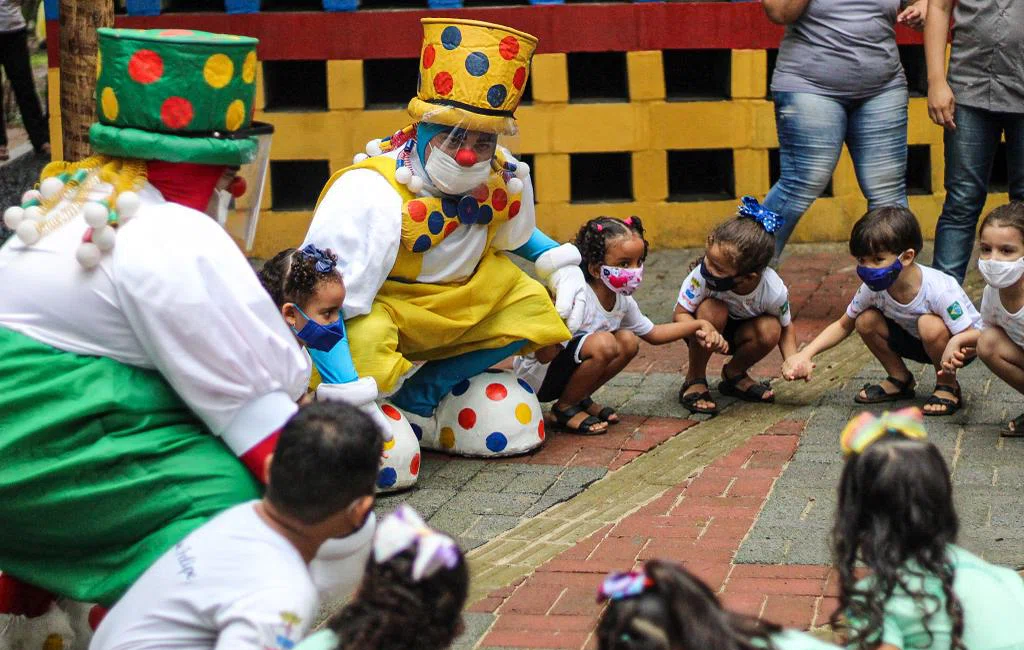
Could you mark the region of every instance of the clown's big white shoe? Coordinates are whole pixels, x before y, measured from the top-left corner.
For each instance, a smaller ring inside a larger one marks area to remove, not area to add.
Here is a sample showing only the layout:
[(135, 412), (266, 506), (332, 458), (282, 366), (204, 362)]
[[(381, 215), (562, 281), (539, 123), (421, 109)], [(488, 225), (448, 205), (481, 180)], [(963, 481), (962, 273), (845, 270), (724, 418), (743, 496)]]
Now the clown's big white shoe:
[(319, 384), (316, 393), (317, 400), (338, 401), (357, 407), (373, 419), (384, 435), (383, 457), (376, 484), (378, 492), (391, 492), (410, 488), (416, 483), (420, 466), (420, 449), (419, 440), (409, 422), (398, 409), (389, 404), (377, 405), (376, 400), (378, 393), (376, 383), (371, 377), (364, 377), (352, 382), (343, 384)]
[(0, 614), (0, 650), (75, 650), (75, 634), (70, 623), (68, 615), (54, 603), (45, 614), (31, 618), (19, 615)]
[(545, 438), (543, 412), (531, 387), (508, 371), (489, 370), (456, 385), (448, 395), (442, 399), (432, 419), (405, 413), (414, 429), (419, 428), (423, 434), (420, 443), (423, 448), (436, 450), (455, 455), (479, 457), (500, 457), (524, 454), (540, 446)]

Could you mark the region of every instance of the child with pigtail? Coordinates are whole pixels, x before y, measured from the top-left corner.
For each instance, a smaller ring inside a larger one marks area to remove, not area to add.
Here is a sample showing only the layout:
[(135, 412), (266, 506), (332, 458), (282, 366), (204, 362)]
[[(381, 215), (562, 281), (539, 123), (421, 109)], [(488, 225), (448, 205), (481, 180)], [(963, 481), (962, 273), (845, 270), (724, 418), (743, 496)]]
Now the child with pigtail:
[(597, 217), (580, 228), (574, 242), (582, 257), (581, 268), (588, 284), (582, 325), (567, 344), (541, 349), (534, 355), (517, 358), (515, 365), (516, 374), (534, 388), (541, 402), (554, 400), (548, 422), (557, 429), (585, 435), (606, 433), (609, 425), (620, 421), (614, 409), (595, 403), (590, 395), (621, 371), (637, 355), (640, 338), (653, 345), (661, 345), (692, 336), (707, 350), (725, 351), (725, 343), (713, 326), (705, 320), (692, 319), (682, 322), (656, 325), (642, 313), (632, 296), (643, 280), (643, 265), (648, 249), (641, 218), (634, 216), (623, 220), (611, 217)]

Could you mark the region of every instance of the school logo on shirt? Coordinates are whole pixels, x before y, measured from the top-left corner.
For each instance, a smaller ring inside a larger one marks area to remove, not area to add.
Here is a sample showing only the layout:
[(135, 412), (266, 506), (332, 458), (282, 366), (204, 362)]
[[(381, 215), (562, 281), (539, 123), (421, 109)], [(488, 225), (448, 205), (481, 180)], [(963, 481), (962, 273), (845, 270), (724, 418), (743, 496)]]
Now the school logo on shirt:
[(958, 301), (956, 301), (947, 307), (947, 312), (954, 321), (963, 315), (963, 310), (961, 306)]
[(690, 283), (693, 288), (699, 289), (701, 286), (700, 280), (695, 276), (690, 278)]
[(788, 312), (790, 308), (790, 304), (788, 300), (781, 306), (780, 311), (780, 315), (784, 315)]
[(293, 612), (283, 610), (280, 614), (280, 623), (270, 626), (264, 630), (264, 637), (262, 641), (263, 650), (290, 650), (296, 646), (296, 640), (292, 638), (302, 621), (302, 618)]
[(690, 288), (686, 288), (684, 292), (685, 295), (688, 299), (693, 300), (696, 298), (696, 295)]

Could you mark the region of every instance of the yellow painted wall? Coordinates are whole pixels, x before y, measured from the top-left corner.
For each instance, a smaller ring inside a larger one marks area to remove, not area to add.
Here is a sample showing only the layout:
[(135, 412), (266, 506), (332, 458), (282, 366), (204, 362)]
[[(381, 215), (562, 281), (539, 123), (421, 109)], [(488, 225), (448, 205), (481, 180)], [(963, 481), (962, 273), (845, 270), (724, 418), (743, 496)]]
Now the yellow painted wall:
[[(666, 101), (661, 51), (627, 52), (629, 101), (616, 103), (570, 103), (566, 54), (544, 54), (534, 57), (532, 80), (533, 103), (517, 110), (521, 133), (512, 144), (515, 151), (534, 155), (533, 175), (536, 188), (538, 225), (557, 240), (570, 239), (582, 222), (598, 214), (643, 217), (656, 247), (701, 246), (710, 227), (734, 213), (738, 199), (704, 202), (669, 202), (667, 151), (681, 149), (733, 149), (736, 197), (751, 193), (762, 200), (769, 189), (768, 149), (778, 147), (772, 103), (766, 99), (767, 57), (763, 50), (732, 51), (731, 99), (719, 101)], [(317, 112), (266, 112), (262, 91), (257, 96), (256, 119), (275, 124), (272, 160), (329, 160), (332, 170), (346, 166), (368, 140), (388, 135), (410, 122), (403, 109), (365, 110), (362, 61), (327, 61), (328, 110)], [(631, 152), (634, 202), (576, 204), (570, 201), (569, 153)], [(834, 196), (817, 200), (795, 229), (794, 241), (845, 241), (852, 224), (866, 209), (848, 152), (844, 150), (834, 175)], [(930, 146), (933, 195), (910, 196), (910, 205), (920, 219), (927, 236), (931, 236), (941, 207), (943, 166), (942, 131), (928, 120), (925, 98), (911, 98), (908, 144)], [(253, 254), (264, 258), (302, 241), (311, 213), (275, 211), (269, 187)], [(51, 98), (59, 97), (56, 70), (50, 70)], [(989, 208), (1007, 200), (1006, 194), (990, 196)], [(59, 110), (51, 105), (51, 114), (59, 120)], [(59, 138), (55, 138), (55, 152), (59, 152)]]

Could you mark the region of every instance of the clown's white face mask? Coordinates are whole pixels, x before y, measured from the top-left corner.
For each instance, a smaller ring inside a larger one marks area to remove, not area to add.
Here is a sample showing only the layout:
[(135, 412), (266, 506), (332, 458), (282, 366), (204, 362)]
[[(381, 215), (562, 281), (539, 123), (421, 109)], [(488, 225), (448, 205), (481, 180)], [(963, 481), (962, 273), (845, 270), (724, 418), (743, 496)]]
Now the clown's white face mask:
[(492, 160), (496, 149), (497, 137), (491, 134), (455, 128), (449, 131), (443, 132), (432, 138), (427, 149), (424, 170), (432, 184), (445, 194), (456, 195), (466, 194), (486, 182), (491, 172)]

